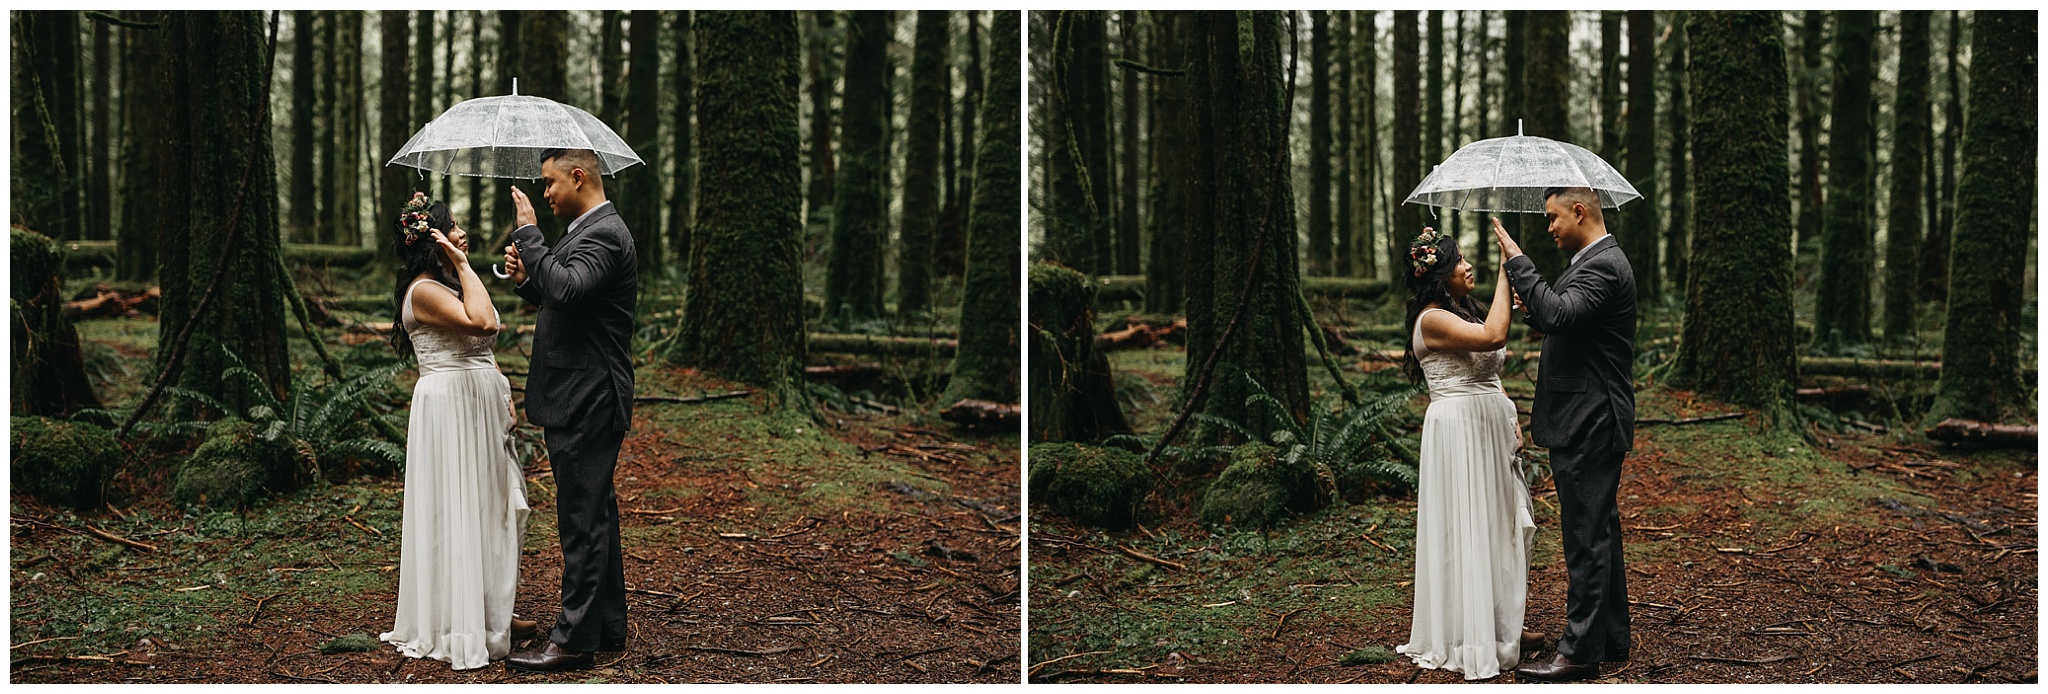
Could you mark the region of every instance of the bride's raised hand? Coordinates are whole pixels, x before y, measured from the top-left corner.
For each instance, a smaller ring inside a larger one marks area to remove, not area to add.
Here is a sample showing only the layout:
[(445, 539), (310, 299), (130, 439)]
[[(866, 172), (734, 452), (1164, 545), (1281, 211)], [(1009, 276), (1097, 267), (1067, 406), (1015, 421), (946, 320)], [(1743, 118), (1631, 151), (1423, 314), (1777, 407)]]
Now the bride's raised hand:
[(431, 238), (443, 252), (450, 264), (456, 268), (458, 275), (463, 268), (471, 267), (468, 261), (467, 253), (450, 241), (443, 232), (437, 229), (430, 229)]

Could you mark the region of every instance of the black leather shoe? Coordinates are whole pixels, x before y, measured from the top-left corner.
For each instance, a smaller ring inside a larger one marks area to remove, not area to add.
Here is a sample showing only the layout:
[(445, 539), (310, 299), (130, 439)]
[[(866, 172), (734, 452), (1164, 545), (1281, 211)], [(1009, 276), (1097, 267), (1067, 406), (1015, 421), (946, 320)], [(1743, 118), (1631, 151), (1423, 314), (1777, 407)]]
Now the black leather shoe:
[(1513, 670), (1519, 678), (1532, 681), (1559, 682), (1596, 679), (1599, 674), (1598, 663), (1578, 663), (1561, 654), (1555, 654), (1547, 661), (1536, 663), (1523, 663)]
[(546, 641), (542, 646), (514, 653), (507, 658), (507, 666), (517, 670), (531, 672), (551, 673), (587, 669), (593, 666), (592, 653), (567, 651), (550, 641)]

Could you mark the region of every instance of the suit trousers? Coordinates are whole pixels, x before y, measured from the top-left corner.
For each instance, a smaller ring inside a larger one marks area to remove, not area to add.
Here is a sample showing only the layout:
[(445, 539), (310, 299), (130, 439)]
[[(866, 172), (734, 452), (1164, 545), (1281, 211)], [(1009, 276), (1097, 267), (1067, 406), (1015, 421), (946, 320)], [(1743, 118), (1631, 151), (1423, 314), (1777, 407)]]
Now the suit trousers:
[(558, 536), (563, 555), (560, 595), (561, 609), (550, 635), (550, 640), (568, 651), (596, 652), (604, 642), (621, 642), (627, 637), (626, 604), (617, 501), (613, 476), (626, 431), (546, 427), (545, 438), (557, 491)]
[(1557, 652), (1581, 663), (1627, 659), (1631, 646), (1622, 531), (1616, 498), (1625, 450), (1551, 449), (1551, 466), (1559, 501), (1562, 547), (1568, 573), (1566, 625), (1557, 643)]

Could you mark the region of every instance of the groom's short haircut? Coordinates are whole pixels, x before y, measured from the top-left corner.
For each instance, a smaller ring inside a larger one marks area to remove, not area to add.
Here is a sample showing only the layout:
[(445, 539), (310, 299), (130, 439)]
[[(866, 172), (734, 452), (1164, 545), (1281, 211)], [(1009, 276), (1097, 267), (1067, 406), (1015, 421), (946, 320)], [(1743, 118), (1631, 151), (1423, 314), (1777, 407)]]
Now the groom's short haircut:
[(541, 160), (543, 164), (550, 160), (557, 161), (560, 166), (583, 169), (598, 188), (602, 189), (604, 184), (598, 156), (594, 151), (586, 149), (553, 148), (542, 151)]
[(1583, 204), (1588, 211), (1588, 215), (1593, 221), (1604, 222), (1604, 217), (1601, 208), (1599, 195), (1591, 189), (1584, 187), (1551, 187), (1544, 190), (1544, 201), (1556, 197), (1560, 198), (1568, 205), (1574, 203)]

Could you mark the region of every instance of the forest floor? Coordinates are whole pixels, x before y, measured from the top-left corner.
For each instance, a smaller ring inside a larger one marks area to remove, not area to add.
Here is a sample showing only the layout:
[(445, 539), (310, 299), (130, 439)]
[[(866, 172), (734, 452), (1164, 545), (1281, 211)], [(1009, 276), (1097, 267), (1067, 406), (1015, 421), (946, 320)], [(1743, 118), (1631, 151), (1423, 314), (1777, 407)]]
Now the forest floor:
[[(1750, 417), (1709, 423), (1640, 426), (1620, 484), (1634, 646), (1631, 662), (1604, 665), (1602, 681), (1649, 683), (2035, 682), (2038, 663), (2037, 452), (1954, 448), (1892, 434), (1776, 433), (1759, 430)], [(1370, 496), (1287, 521), (1265, 532), (1213, 533), (1193, 521), (1192, 494), (1152, 499), (1135, 531), (1105, 532), (1040, 512), (1031, 517), (1029, 675), (1033, 682), (1190, 682), (1435, 683), (1463, 681), (1457, 673), (1419, 669), (1390, 650), (1407, 640), (1411, 612), (1414, 500)], [(1555, 492), (1545, 475), (1534, 490), (1539, 533), (1529, 576), (1527, 628), (1547, 632), (1546, 658), (1563, 624), (1566, 577), (1559, 546)], [(1112, 353), (1113, 368), (1171, 393), (1184, 353), (1172, 348)], [(1638, 392), (1639, 417), (1685, 417), (1734, 411), (1658, 385)], [(1141, 433), (1155, 433), (1171, 405), (1140, 408), (1132, 419)], [(1511, 395), (1533, 392), (1530, 374), (1510, 371), (1505, 382)], [(1378, 664), (1340, 665), (1354, 651), (1376, 652)], [(1181, 568), (1138, 560), (1121, 548), (1178, 564)]]
[[(441, 661), (404, 658), (374, 638), (393, 623), (403, 488), (399, 477), (366, 477), (314, 487), (239, 513), (179, 509), (160, 491), (175, 458), (117, 477), (112, 506), (82, 515), (22, 498), (11, 499), (12, 682), (1018, 682), (1020, 443), (1015, 435), (983, 435), (913, 415), (851, 415), (820, 407), (820, 420), (773, 412), (758, 396), (700, 404), (640, 404), (616, 472), (632, 630), (626, 651), (599, 653), (596, 669), (557, 675), (524, 675), (499, 664), (457, 672)], [(560, 566), (552, 482), (544, 459), (524, 461), (531, 515), (515, 611), (548, 626), (555, 615)], [(156, 325), (146, 318), (82, 323), (89, 360), (118, 375), (100, 391), (110, 403), (131, 402), (139, 387), (126, 374), (144, 372)], [(741, 389), (683, 368), (641, 365), (637, 375), (640, 394), (692, 395)], [(141, 552), (93, 539), (89, 527), (156, 546)], [(499, 350), (506, 371), (525, 368), (516, 350)], [(351, 640), (368, 650), (322, 653)]]

